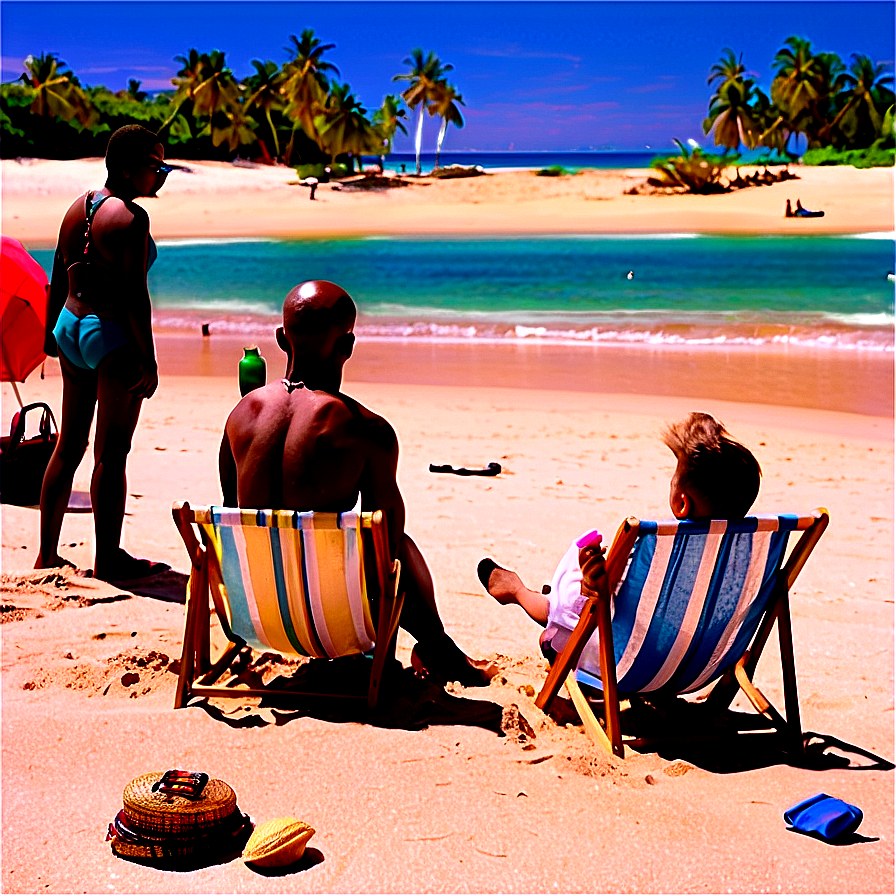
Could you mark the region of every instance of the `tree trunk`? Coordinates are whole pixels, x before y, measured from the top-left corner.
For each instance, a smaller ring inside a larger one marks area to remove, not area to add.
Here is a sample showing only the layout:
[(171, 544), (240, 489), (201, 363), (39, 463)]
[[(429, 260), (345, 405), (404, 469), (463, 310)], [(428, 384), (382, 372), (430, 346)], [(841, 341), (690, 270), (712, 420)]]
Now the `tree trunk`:
[(421, 173), (421, 162), (420, 158), (421, 154), (422, 135), (424, 108), (424, 103), (421, 102), (418, 116), (418, 120), (415, 138), (416, 166), (416, 173), (418, 177)]
[(435, 160), (435, 169), (439, 169), (439, 161), (442, 143), (446, 133), (448, 122), (447, 118), (443, 118), (441, 123), (437, 140), (437, 144)]

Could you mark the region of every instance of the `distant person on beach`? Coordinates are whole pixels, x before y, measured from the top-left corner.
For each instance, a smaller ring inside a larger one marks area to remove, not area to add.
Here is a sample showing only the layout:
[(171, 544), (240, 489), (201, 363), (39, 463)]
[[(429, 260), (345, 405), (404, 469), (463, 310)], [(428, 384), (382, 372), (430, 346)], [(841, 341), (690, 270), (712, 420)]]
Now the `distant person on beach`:
[(383, 510), (387, 519), (391, 553), (400, 559), (406, 597), (400, 625), (418, 640), (411, 659), (417, 673), (443, 682), (457, 681), (466, 686), (487, 686), (489, 677), (482, 664), (471, 661), (445, 632), (437, 609), (433, 580), (420, 550), (404, 530), (405, 507), (397, 482), (398, 439), (389, 422), (340, 391), (344, 365), (353, 352), (356, 307), (348, 293), (329, 281), (310, 281), (296, 286), (285, 298), (282, 323), (275, 335), (287, 357), (286, 378), (249, 392), (235, 407), (227, 420), (220, 450), (220, 476), (225, 505), (244, 508), (268, 508), (341, 512), (354, 508), (360, 493), (361, 510)]
[[(677, 519), (703, 520), (718, 519), (741, 519), (748, 513), (759, 491), (761, 472), (758, 462), (747, 448), (731, 438), (721, 423), (709, 414), (693, 412), (686, 419), (668, 427), (663, 435), (663, 441), (674, 453), (677, 463), (670, 484), (670, 508)], [(571, 631), (575, 628), (582, 605), (581, 587), (582, 577), (577, 540), (572, 543), (555, 571), (548, 593), (534, 591), (526, 587), (517, 573), (499, 566), (489, 557), (479, 562), (477, 574), (489, 594), (502, 604), (518, 604), (535, 621), (546, 628), (541, 637), (542, 648), (549, 657), (555, 652), (550, 641), (560, 630)], [(603, 558), (604, 546), (594, 545), (593, 552)]]
[(97, 414), (91, 496), (95, 522), (95, 577), (109, 581), (134, 580), (163, 570), (168, 567), (132, 557), (120, 547), (126, 493), (126, 463), (143, 400), (155, 394), (158, 383), (146, 273), (157, 256), (146, 211), (133, 201), (140, 197), (155, 197), (171, 168), (164, 163), (164, 148), (155, 133), (135, 124), (119, 128), (109, 139), (105, 160), (108, 175), (103, 188), (80, 195), (64, 216), (55, 253), (49, 298), (46, 353), (58, 357), (63, 381), (62, 413), (58, 441), (44, 477), (40, 505), (40, 547), (35, 569), (72, 565), (58, 555), (58, 543), (75, 473), (86, 450), (95, 409)]

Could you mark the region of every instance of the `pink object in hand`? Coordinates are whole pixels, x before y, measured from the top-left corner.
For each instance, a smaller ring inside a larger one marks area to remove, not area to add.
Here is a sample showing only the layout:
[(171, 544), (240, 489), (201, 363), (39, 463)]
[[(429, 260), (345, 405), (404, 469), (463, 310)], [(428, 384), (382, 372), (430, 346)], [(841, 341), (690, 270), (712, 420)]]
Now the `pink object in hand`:
[(596, 530), (592, 530), (581, 537), (576, 541), (576, 545), (581, 549), (596, 544), (600, 544), (602, 540), (602, 536), (600, 532)]

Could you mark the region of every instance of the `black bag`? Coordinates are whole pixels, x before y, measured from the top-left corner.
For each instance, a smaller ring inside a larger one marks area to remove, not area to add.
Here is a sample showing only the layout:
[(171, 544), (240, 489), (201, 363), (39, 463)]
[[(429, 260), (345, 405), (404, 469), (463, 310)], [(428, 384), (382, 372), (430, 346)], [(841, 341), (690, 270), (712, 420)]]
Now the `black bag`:
[[(39, 504), (43, 477), (58, 439), (58, 430), (54, 416), (49, 406), (41, 401), (24, 406), (13, 418), (10, 435), (0, 438), (0, 502), (24, 506), (33, 506)], [(27, 412), (42, 408), (38, 435), (31, 438), (24, 439)]]

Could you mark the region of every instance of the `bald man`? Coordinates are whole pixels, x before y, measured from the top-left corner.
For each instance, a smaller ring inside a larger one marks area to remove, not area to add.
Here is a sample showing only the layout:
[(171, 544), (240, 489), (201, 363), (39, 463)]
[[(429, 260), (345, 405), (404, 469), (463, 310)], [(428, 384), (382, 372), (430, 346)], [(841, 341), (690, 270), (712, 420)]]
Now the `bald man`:
[(309, 281), (296, 286), (283, 301), (283, 325), (276, 330), (277, 342), (287, 356), (286, 377), (249, 393), (233, 409), (226, 423), (220, 451), (219, 468), (225, 506), (342, 512), (353, 509), (360, 493), (362, 510), (383, 510), (387, 518), (392, 554), (400, 559), (406, 597), (400, 625), (417, 640), (412, 660), (418, 672), (443, 682), (457, 681), (466, 686), (487, 686), (489, 677), (484, 664), (471, 661), (445, 632), (437, 610), (432, 579), (421, 552), (404, 531), (405, 506), (397, 484), (398, 440), (392, 425), (341, 391), (343, 368), (354, 348), (355, 303), (342, 288), (328, 281)]

